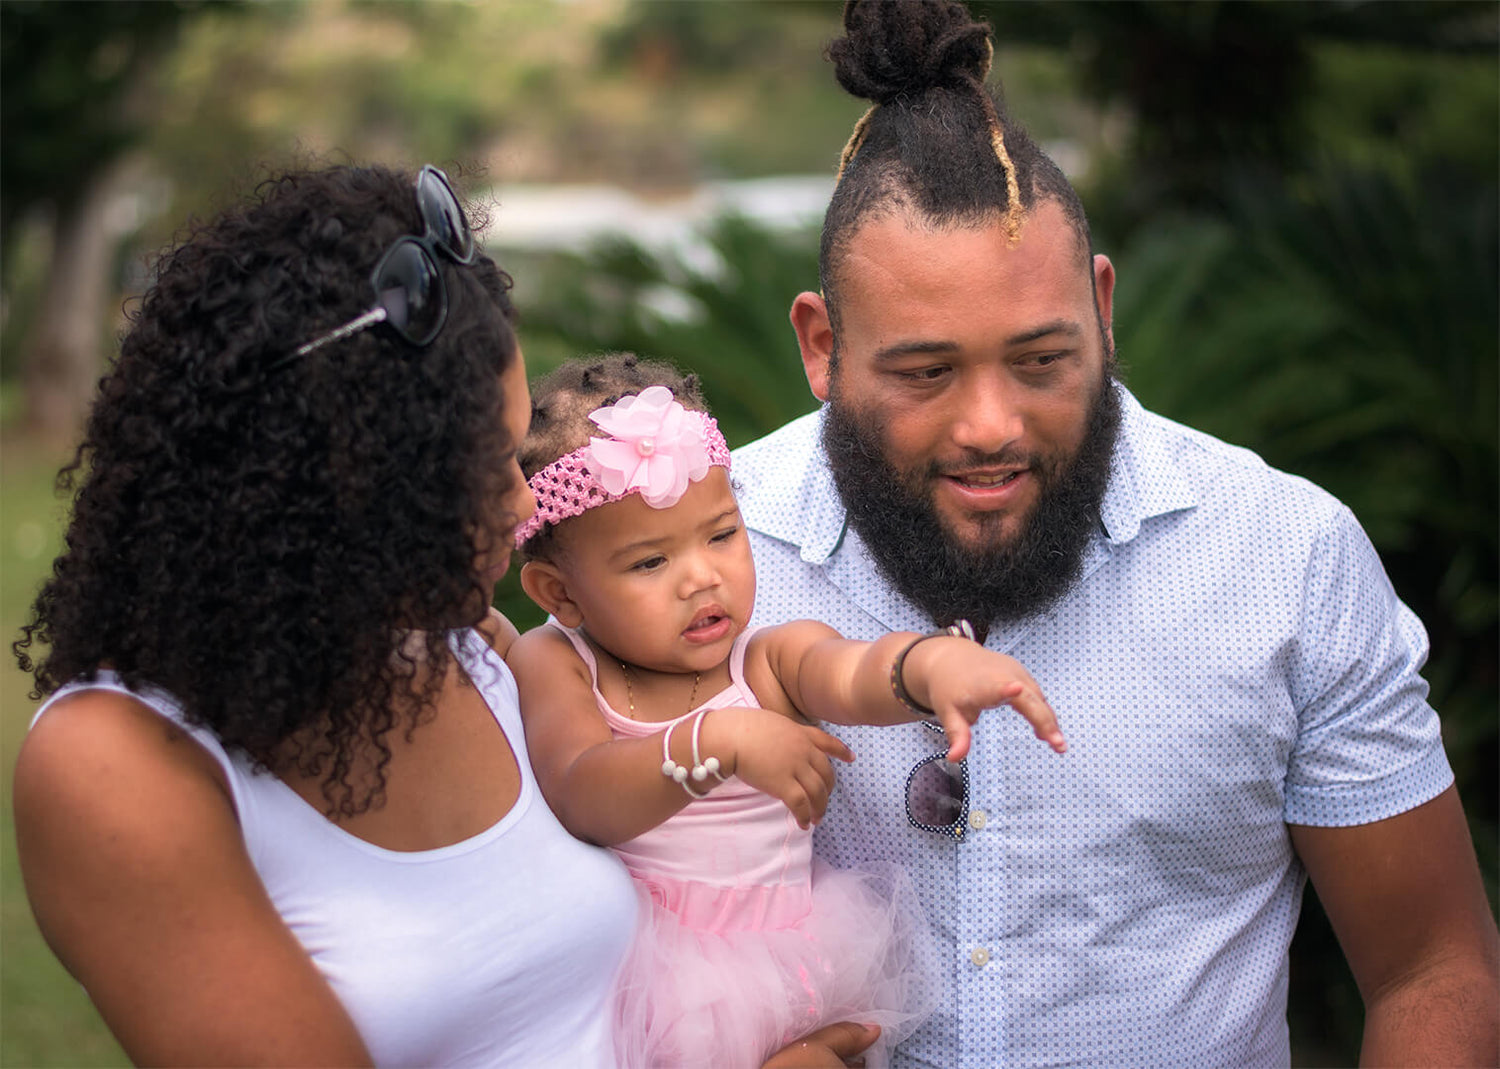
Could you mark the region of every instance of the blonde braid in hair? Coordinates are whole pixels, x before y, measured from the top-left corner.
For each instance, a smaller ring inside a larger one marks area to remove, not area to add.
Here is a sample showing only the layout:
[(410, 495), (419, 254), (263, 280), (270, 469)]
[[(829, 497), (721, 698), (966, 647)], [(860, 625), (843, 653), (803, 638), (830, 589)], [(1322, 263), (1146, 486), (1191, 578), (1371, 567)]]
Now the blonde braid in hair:
[(991, 128), (991, 146), (1006, 180), (1007, 208), (1002, 221), (1010, 247), (1018, 244), (1025, 213), (1023, 208), (1016, 170), (1005, 144), (1003, 128), (991, 97), (984, 87), (983, 82), (989, 71), (993, 60), (994, 50), (993, 41), (987, 37), (985, 41), (988, 54), (979, 78), (974, 80), (973, 85), (981, 100)]
[(853, 159), (864, 142), (873, 113), (879, 105), (875, 104), (868, 108), (856, 123), (848, 140), (841, 154), (836, 181), (841, 180), (848, 165)]

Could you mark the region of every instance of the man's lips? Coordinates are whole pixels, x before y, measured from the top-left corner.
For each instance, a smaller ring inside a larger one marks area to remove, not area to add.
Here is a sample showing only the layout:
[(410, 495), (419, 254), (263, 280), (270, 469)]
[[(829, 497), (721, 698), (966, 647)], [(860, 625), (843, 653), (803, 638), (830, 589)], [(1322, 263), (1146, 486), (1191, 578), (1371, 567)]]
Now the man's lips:
[(1021, 505), (1026, 489), (1034, 479), (1029, 468), (1000, 469), (980, 470), (943, 473), (939, 484), (948, 486), (950, 493), (963, 508), (991, 511)]
[(976, 472), (949, 474), (946, 477), (964, 486), (980, 489), (988, 489), (1006, 485), (1025, 473), (1024, 469), (999, 472)]

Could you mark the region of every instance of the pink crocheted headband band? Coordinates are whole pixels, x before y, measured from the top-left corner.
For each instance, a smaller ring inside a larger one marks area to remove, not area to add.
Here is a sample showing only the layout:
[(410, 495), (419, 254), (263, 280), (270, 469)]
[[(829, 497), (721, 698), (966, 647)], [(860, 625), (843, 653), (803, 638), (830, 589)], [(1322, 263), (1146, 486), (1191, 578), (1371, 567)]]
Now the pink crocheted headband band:
[(528, 481), (537, 501), (537, 511), (515, 531), (518, 549), (546, 526), (638, 492), (653, 509), (675, 506), (691, 483), (702, 479), (712, 466), (730, 467), (730, 451), (713, 418), (705, 413), (686, 410), (665, 386), (652, 386), (595, 411), (588, 417), (610, 437), (593, 437), (587, 445), (564, 456), (536, 472)]

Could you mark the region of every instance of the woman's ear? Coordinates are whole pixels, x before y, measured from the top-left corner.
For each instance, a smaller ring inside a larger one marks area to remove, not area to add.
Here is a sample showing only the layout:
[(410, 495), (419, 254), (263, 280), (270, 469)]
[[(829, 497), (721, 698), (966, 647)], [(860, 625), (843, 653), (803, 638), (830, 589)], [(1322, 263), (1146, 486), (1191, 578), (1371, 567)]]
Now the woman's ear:
[(529, 598), (565, 626), (575, 628), (582, 623), (582, 614), (569, 595), (566, 579), (556, 565), (549, 561), (539, 559), (526, 562), (520, 572), (520, 584)]

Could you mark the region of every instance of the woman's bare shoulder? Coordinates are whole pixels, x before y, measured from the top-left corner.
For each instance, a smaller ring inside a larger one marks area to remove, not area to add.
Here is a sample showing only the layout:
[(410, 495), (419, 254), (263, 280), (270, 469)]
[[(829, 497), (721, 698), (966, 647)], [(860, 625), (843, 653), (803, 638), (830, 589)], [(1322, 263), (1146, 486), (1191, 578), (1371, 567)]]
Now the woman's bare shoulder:
[(491, 607), (478, 629), (492, 648), (503, 660), (520, 633), (513, 623), (495, 608)]

